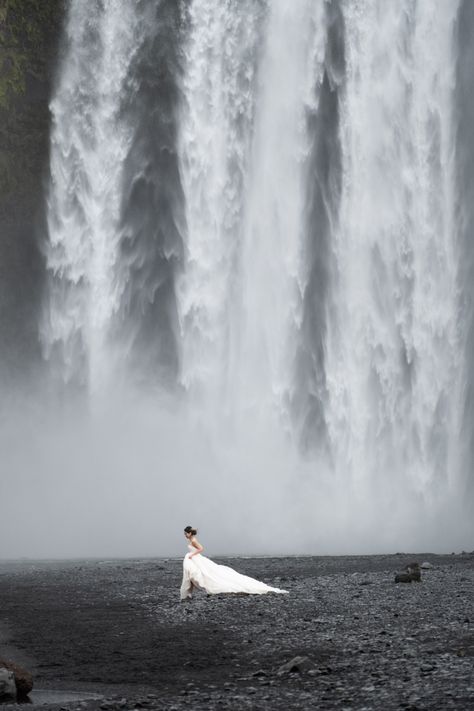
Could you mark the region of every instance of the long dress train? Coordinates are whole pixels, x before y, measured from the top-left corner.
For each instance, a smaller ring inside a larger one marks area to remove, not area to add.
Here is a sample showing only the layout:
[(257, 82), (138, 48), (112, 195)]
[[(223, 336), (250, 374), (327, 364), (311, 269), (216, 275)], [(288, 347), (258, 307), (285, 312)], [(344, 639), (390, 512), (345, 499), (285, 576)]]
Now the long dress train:
[(193, 587), (202, 588), (209, 594), (230, 593), (265, 594), (270, 592), (284, 594), (288, 591), (269, 586), (264, 583), (250, 577), (243, 575), (224, 565), (219, 565), (201, 554), (197, 554), (190, 558), (190, 554), (197, 549), (188, 544), (189, 552), (185, 557), (183, 563), (183, 576), (180, 594), (181, 601), (191, 597)]

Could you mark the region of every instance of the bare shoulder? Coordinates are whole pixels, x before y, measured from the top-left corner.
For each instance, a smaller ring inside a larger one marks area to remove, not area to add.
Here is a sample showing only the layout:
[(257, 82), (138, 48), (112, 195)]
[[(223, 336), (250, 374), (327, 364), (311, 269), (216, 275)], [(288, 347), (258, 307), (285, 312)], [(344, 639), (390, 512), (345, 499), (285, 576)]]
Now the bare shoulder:
[(200, 549), (202, 548), (202, 546), (196, 537), (194, 537), (191, 539), (191, 543), (195, 548)]

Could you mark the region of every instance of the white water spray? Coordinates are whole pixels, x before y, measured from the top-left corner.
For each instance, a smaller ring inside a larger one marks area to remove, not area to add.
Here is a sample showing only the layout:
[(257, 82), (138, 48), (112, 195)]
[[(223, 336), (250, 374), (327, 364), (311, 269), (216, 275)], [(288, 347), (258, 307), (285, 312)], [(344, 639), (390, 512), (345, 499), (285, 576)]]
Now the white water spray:
[(121, 107), (128, 70), (139, 41), (137, 16), (131, 5), (112, 0), (105, 0), (102, 7), (77, 2), (71, 4), (66, 29), (66, 54), (57, 90), (51, 105), (52, 116), (51, 153), (51, 181), (48, 198), (48, 224), (47, 267), (50, 275), (48, 304), (42, 329), (46, 358), (52, 357), (55, 372), (66, 382), (79, 378), (88, 385), (91, 392), (104, 389), (115, 370), (116, 354), (108, 348), (107, 337), (120, 299), (120, 287), (115, 278), (115, 268), (119, 254), (123, 165), (134, 130), (121, 120)]
[[(295, 336), (301, 317), (301, 293), (305, 286), (303, 251), (305, 236), (305, 162), (309, 149), (305, 110), (316, 105), (322, 77), (326, 38), (324, 2), (271, 3), (265, 15), (257, 3), (236, 14), (232, 6), (207, 0), (192, 3), (184, 75), (184, 102), (181, 135), (181, 165), (187, 210), (187, 259), (181, 282), (180, 312), (183, 335), (182, 379), (186, 387), (197, 388), (207, 404), (205, 415), (208, 421), (222, 418), (224, 412), (247, 429), (249, 417), (273, 418), (275, 413), (287, 420), (286, 403), (291, 386)], [(256, 44), (263, 33), (261, 48)]]
[[(66, 54), (53, 103), (51, 178), (48, 202), (48, 250), (49, 295), (42, 331), (45, 354), (62, 380), (87, 382), (91, 402), (105, 385), (117, 385), (123, 367), (140, 368), (141, 359), (126, 361), (128, 320), (141, 337), (135, 345), (158, 372), (175, 372), (158, 394), (147, 369), (131, 375), (154, 386), (125, 398), (116, 386), (102, 437), (91, 436), (89, 424), (76, 426), (74, 451), (85, 452), (86, 482), (100, 481), (109, 511), (132, 498), (137, 551), (151, 552), (149, 542), (159, 530), (164, 553), (171, 527), (204, 521), (207, 531), (226, 551), (331, 552), (453, 546), (469, 537), (471, 523), (459, 500), (460, 376), (464, 355), (460, 338), (457, 228), (455, 204), (454, 101), (457, 2), (350, 0), (339, 3), (305, 0), (231, 3), (218, 0), (192, 0), (180, 9), (164, 3), (154, 19), (180, 47), (163, 72), (163, 55), (143, 39), (143, 5), (108, 0), (92, 10), (73, 0), (68, 21)], [(146, 90), (131, 80), (130, 66), (138, 55), (146, 62), (138, 68), (156, 102), (134, 103), (135, 113), (151, 105), (151, 120), (132, 122), (122, 103)], [(285, 542), (268, 541), (268, 521), (277, 521)], [(145, 145), (126, 177), (132, 143)], [(123, 224), (133, 224), (134, 249), (127, 250)], [(307, 414), (306, 402), (318, 403), (318, 428)], [(153, 349), (145, 336), (158, 331), (164, 350)], [(161, 367), (162, 352), (176, 361), (175, 371)], [(142, 225), (172, 224), (164, 236)], [(133, 294), (135, 309), (123, 309), (124, 293)], [(154, 316), (164, 298), (168, 321)], [(163, 93), (153, 94), (149, 71)], [(157, 125), (172, 126), (163, 141)], [(169, 102), (171, 81), (180, 101)], [(302, 426), (309, 447), (300, 450)], [(448, 523), (438, 539), (440, 515)], [(77, 456), (70, 476), (80, 477)], [(135, 478), (132, 497), (128, 486), (130, 470)], [(232, 532), (243, 528), (236, 544)], [(56, 458), (43, 471), (54, 471)]]
[(429, 502), (443, 492), (448, 478), (456, 469), (457, 417), (459, 360), (457, 271), (459, 256), (456, 246), (453, 99), (455, 61), (454, 38), (457, 3), (398, 3), (383, 8), (379, 2), (347, 2), (343, 6), (346, 35), (347, 78), (342, 105), (341, 138), (344, 174), (339, 228), (333, 238), (336, 277), (332, 286), (334, 317), (329, 324), (327, 367), (328, 396), (327, 419), (338, 471), (356, 478), (361, 496), (391, 499), (397, 490), (409, 491)]
[(215, 409), (226, 385), (231, 334), (232, 300), (238, 297), (236, 280), (242, 237), (242, 218), (254, 113), (256, 56), (261, 11), (256, 3), (244, 2), (237, 14), (228, 3), (219, 3), (214, 0), (196, 0), (188, 9), (189, 34), (184, 50), (186, 60), (183, 81), (184, 98), (180, 126), (180, 159), (186, 208), (187, 226), (185, 267), (179, 285), (179, 313), (182, 337), (181, 382), (193, 393), (212, 399), (211, 407)]

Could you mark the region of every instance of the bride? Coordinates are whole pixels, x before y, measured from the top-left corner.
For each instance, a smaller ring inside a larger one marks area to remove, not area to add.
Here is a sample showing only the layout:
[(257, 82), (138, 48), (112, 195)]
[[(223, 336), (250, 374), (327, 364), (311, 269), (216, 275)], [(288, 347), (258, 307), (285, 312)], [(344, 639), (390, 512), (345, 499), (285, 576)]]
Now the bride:
[(181, 600), (191, 598), (194, 587), (204, 589), (208, 594), (229, 593), (263, 594), (270, 593), (287, 593), (287, 591), (272, 587), (247, 576), (241, 574), (226, 566), (217, 564), (208, 558), (202, 555), (203, 547), (196, 538), (197, 530), (188, 525), (184, 530), (185, 537), (187, 538), (189, 551), (186, 555), (183, 562), (183, 578), (180, 593)]

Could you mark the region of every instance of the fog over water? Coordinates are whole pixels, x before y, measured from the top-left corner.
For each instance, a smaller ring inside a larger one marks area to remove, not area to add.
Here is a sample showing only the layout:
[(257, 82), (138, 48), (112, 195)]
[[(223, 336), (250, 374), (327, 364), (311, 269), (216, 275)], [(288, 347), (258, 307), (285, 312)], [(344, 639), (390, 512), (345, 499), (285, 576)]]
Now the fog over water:
[(198, 526), (208, 553), (349, 553), (428, 550), (440, 552), (473, 548), (474, 216), (474, 58), (470, 44), (474, 23), (474, 8), (462, 0), (291, 0), (94, 1), (70, 0), (51, 111), (50, 181), (45, 194), (47, 229), (44, 242), (45, 298), (38, 330), (43, 356), (33, 394), (13, 385), (1, 413), (2, 492), (11, 502), (0, 519), (0, 538), (10, 543), (1, 556), (124, 556), (180, 554), (184, 525)]

